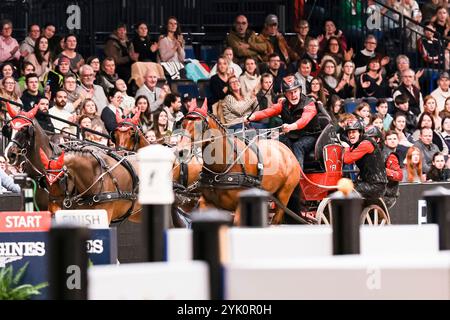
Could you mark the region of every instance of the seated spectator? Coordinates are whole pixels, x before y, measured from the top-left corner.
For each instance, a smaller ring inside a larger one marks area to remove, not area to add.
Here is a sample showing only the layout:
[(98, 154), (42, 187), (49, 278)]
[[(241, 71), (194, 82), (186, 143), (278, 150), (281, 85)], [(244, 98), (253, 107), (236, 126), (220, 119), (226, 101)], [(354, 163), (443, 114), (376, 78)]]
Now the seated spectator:
[(356, 107), (355, 112), (354, 112), (358, 120), (362, 122), (364, 125), (365, 126), (369, 125), (371, 118), (371, 111), (369, 103), (363, 102)]
[(448, 10), (445, 5), (440, 5), (437, 9), (435, 16), (432, 20), (434, 20), (434, 26), (436, 30), (436, 32), (440, 34), (443, 37), (448, 39), (450, 35), (450, 24)]
[(58, 49), (60, 40), (62, 39), (60, 37), (55, 35), (56, 31), (56, 29), (55, 24), (51, 23), (46, 23), (42, 29), (42, 36), (46, 37), (48, 40), (49, 49), (51, 58), (52, 61), (54, 57), (56, 57), (61, 53)]
[(168, 129), (168, 117), (166, 111), (162, 110), (163, 109), (158, 109), (157, 111), (153, 113), (153, 125), (152, 130), (156, 131), (155, 132), (156, 138), (157, 143), (162, 144), (168, 144), (171, 133)]
[(6, 62), (0, 67), (1, 73), (1, 78), (10, 77), (12, 77), (16, 78), (16, 67), (10, 62)]
[(432, 162), (430, 169), (426, 175), (426, 180), (430, 182), (439, 182), (450, 181), (450, 169), (446, 168), (445, 167), (445, 159), (444, 154), (438, 152), (433, 155)]
[(336, 86), (335, 91), (342, 99), (354, 98), (356, 95), (356, 81), (354, 72), (355, 70), (355, 64), (351, 61), (346, 61), (343, 65), (341, 75), (339, 79), (338, 85)]
[[(49, 115), (63, 119), (72, 122), (76, 122), (76, 115), (73, 114), (65, 108), (67, 104), (67, 94), (64, 90), (60, 89), (55, 95), (53, 107), (48, 110)], [(52, 123), (56, 133), (60, 133), (62, 129), (70, 126), (66, 122), (60, 121), (56, 119), (51, 118)], [(76, 134), (76, 129), (73, 125), (69, 129), (71, 133)]]
[(355, 64), (356, 68), (355, 73), (356, 76), (360, 75), (365, 72), (371, 58), (377, 57), (379, 59), (381, 67), (383, 67), (389, 63), (390, 60), (388, 56), (382, 57), (376, 53), (377, 44), (377, 40), (375, 36), (370, 34), (366, 37), (364, 45), (364, 49), (356, 53), (353, 60)]
[(419, 89), (419, 88), (415, 86), (415, 74), (413, 70), (409, 69), (402, 72), (402, 82), (397, 89), (394, 91), (393, 96), (394, 100), (398, 95), (405, 95), (408, 99), (409, 109), (415, 116), (419, 116), (423, 111), (423, 99), (422, 94)]
[(380, 61), (375, 57), (370, 59), (368, 65), (367, 72), (364, 72), (360, 77), (360, 81), (358, 81), (357, 97), (373, 97), (382, 98), (386, 97), (385, 87), (386, 83), (382, 73)]
[(426, 182), (426, 174), (423, 174), (423, 156), (421, 150), (414, 146), (411, 146), (408, 150), (405, 161), (405, 165), (403, 169), (403, 182), (416, 183)]
[(13, 77), (6, 77), (1, 80), (0, 85), (1, 83), (0, 90), (0, 97), (12, 101), (22, 104), (22, 102), (15, 90), (16, 86), (16, 82)]
[(53, 97), (59, 89), (63, 88), (64, 84), (64, 77), (68, 75), (75, 75), (70, 69), (70, 60), (64, 56), (58, 59), (58, 63), (55, 70), (50, 70), (44, 77), (44, 83), (46, 84), (44, 90), (50, 90), (51, 97)]
[(82, 129), (91, 129), (92, 131), (92, 122), (88, 115), (81, 115), (79, 119), (78, 123), (80, 127), (81, 131), (80, 130), (81, 135), (81, 139), (86, 140), (91, 140), (93, 133)]
[(342, 71), (342, 66), (344, 61), (351, 60), (352, 56), (352, 52), (347, 53), (343, 50), (341, 46), (338, 37), (332, 36), (325, 44), (325, 46), (321, 54), (322, 58), (321, 59), (323, 66), (323, 61), (331, 59), (335, 62), (336, 66), (336, 71), (339, 77)]
[(35, 72), (38, 76), (41, 81), (44, 79), (45, 74), (53, 68), (51, 60), (50, 52), (48, 44), (48, 39), (42, 36), (37, 39), (35, 47), (32, 53), (28, 54), (25, 58), (25, 61), (29, 62), (33, 64), (35, 68)]
[(326, 110), (328, 114), (331, 118), (333, 124), (337, 125), (338, 124), (338, 120), (341, 114), (345, 113), (344, 107), (344, 103), (342, 99), (337, 95), (333, 94), (335, 95), (331, 95), (327, 102), (326, 106)]
[(86, 63), (87, 64), (91, 66), (94, 72), (94, 75), (95, 79), (94, 84), (99, 84), (99, 79), (98, 81), (99, 76), (101, 63), (100, 64), (100, 59), (96, 56), (91, 56), (87, 58)]
[(450, 150), (450, 114), (446, 114), (442, 119), (442, 123), (441, 121), (442, 126), (441, 130), (441, 136), (444, 140), (446, 144), (448, 149)]
[[(261, 88), (256, 96), (259, 110), (263, 110), (272, 106), (275, 101), (275, 96), (272, 89), (273, 80), (273, 76), (268, 73), (264, 73), (261, 77), (261, 82), (260, 86)], [(264, 119), (257, 121), (265, 127), (274, 127), (281, 126), (282, 124), (281, 118), (277, 117), (273, 117), (271, 118)]]
[(99, 114), (98, 113), (97, 107), (95, 103), (92, 99), (86, 98), (81, 105), (81, 115), (87, 115), (91, 119), (92, 127), (96, 126), (100, 126), (104, 127), (104, 124)]
[[(233, 51), (231, 47), (226, 47), (223, 52), (223, 56), (227, 59), (228, 63), (228, 68), (229, 68), (228, 72), (229, 76), (234, 75), (238, 77), (242, 74), (242, 68), (237, 64), (233, 62), (234, 56), (234, 55)], [(210, 78), (211, 77), (217, 73), (217, 63), (216, 63), (211, 70), (209, 74)]]
[(122, 102), (121, 107), (125, 110), (131, 110), (133, 109), (135, 105), (135, 101), (134, 97), (132, 97), (128, 96), (127, 91), (127, 86), (124, 80), (120, 79), (119, 79), (115, 81), (115, 88), (119, 90), (122, 94), (123, 101)]
[(19, 185), (15, 184), (13, 178), (8, 175), (4, 170), (0, 169), (0, 186), (1, 186), (0, 190), (0, 194), (7, 192), (17, 193), (21, 193), (21, 189)]
[(445, 153), (443, 154), (448, 155), (449, 150), (448, 149), (444, 139), (442, 137), (435, 129), (435, 123), (431, 115), (425, 112), (419, 117), (417, 129), (412, 135), (410, 138), (411, 141), (414, 142), (418, 141), (420, 139), (421, 129), (425, 128), (429, 128), (432, 129), (433, 134), (432, 141), (438, 148), (440, 152)]
[(163, 110), (165, 110), (168, 118), (168, 125), (167, 130), (173, 132), (176, 128), (177, 123), (184, 117), (183, 113), (179, 110), (181, 110), (181, 100), (180, 96), (172, 93), (168, 93), (165, 97), (163, 104), (164, 105)]
[(311, 87), (310, 83), (313, 78), (311, 75), (311, 61), (306, 59), (302, 59), (299, 64), (299, 67), (297, 71), (294, 76), (295, 76), (301, 85), (301, 94), (306, 95), (311, 91)]
[(369, 126), (373, 126), (378, 129), (383, 136), (384, 138), (384, 134), (383, 119), (384, 119), (382, 115), (378, 113), (374, 113), (376, 114), (371, 114), (369, 125)]
[(424, 112), (422, 113), (427, 113), (432, 116), (433, 120), (435, 124), (435, 130), (440, 130), (441, 126), (441, 122), (442, 120), (438, 114), (437, 103), (434, 97), (430, 95), (429, 95), (424, 98), (424, 106), (423, 104)]
[(36, 42), (39, 37), (40, 39), (41, 33), (40, 26), (36, 24), (32, 24), (28, 26), (28, 35), (22, 42), (19, 49), (22, 57), (26, 58), (31, 54), (35, 52)]
[(102, 110), (101, 115), (101, 119), (103, 122), (108, 133), (112, 136), (113, 132), (117, 127), (116, 115), (123, 119), (124, 114), (123, 111), (120, 107), (122, 100), (122, 95), (120, 91), (114, 88), (111, 88), (108, 93), (108, 99), (110, 103)]
[[(401, 83), (401, 80), (403, 71), (409, 70), (410, 68), (410, 62), (409, 58), (405, 55), (398, 55), (395, 61), (396, 61), (396, 70), (386, 78), (388, 78), (389, 87), (390, 87), (392, 91), (395, 91)], [(419, 82), (419, 80), (422, 76), (424, 72), (424, 68), (415, 73), (415, 80), (414, 85), (418, 88), (420, 87)]]
[(103, 89), (106, 95), (107, 93), (110, 89), (115, 87), (115, 83), (119, 78), (117, 73), (116, 72), (116, 66), (114, 60), (115, 59), (111, 57), (107, 57), (102, 61), (101, 68), (101, 69), (96, 78), (97, 80), (97, 84), (101, 86)]
[(433, 156), (436, 152), (439, 152), (439, 148), (432, 142), (433, 136), (433, 131), (431, 128), (423, 127), (420, 132), (419, 140), (413, 144), (422, 152), (423, 158), (423, 171), (426, 175), (430, 169)]
[(406, 120), (406, 126), (405, 130), (410, 136), (414, 132), (417, 127), (417, 125), (416, 116), (410, 111), (409, 106), (409, 102), (408, 98), (404, 95), (399, 95), (394, 99), (395, 107), (395, 113), (399, 113), (404, 115)]
[(439, 77), (438, 82), (437, 81), (438, 86), (432, 93), (431, 91), (431, 95), (436, 101), (437, 105), (437, 109), (439, 113), (444, 110), (446, 102), (446, 100), (450, 98), (450, 92), (449, 88), (450, 86), (449, 73), (447, 72), (442, 72)]
[(126, 81), (130, 80), (131, 74), (131, 64), (136, 61), (138, 61), (138, 53), (135, 52), (132, 43), (128, 40), (127, 33), (127, 27), (124, 23), (119, 23), (116, 28), (110, 36), (106, 42), (104, 50), (106, 56), (114, 59), (116, 67), (116, 71), (118, 75), (118, 77)]
[(85, 62), (81, 54), (76, 51), (77, 47), (77, 37), (72, 34), (68, 34), (64, 39), (64, 49), (59, 55), (56, 61), (55, 60), (55, 64), (59, 64), (59, 59), (64, 56), (65, 57), (69, 59), (70, 63), (70, 68), (74, 73), (78, 73), (80, 69), (85, 63)]
[(388, 183), (386, 187), (386, 191), (384, 196), (384, 200), (386, 205), (388, 209), (392, 208), (398, 198), (400, 194), (399, 189), (399, 184), (403, 179), (403, 171), (400, 164), (400, 160), (399, 156), (396, 152), (399, 142), (398, 136), (396, 132), (391, 130), (386, 132), (384, 146), (382, 151), (383, 159), (385, 163), (386, 167), (386, 174), (388, 179)]
[(382, 116), (383, 123), (383, 127), (384, 131), (388, 131), (391, 125), (393, 119), (391, 115), (388, 112), (388, 104), (386, 100), (387, 99), (382, 98), (377, 100), (376, 109), (377, 113)]
[(6, 62), (10, 62), (17, 66), (19, 65), (19, 60), (21, 56), (19, 49), (19, 45), (16, 39), (12, 37), (13, 25), (11, 21), (7, 19), (0, 21), (1, 28), (0, 43), (0, 65)]
[(306, 45), (307, 41), (310, 36), (309, 34), (310, 28), (309, 24), (307, 20), (298, 20), (298, 21), (294, 29), (296, 33), (296, 36), (291, 38), (289, 42), (289, 45), (293, 51), (297, 53), (300, 57), (302, 57), (306, 51)]
[(151, 41), (149, 34), (149, 28), (147, 23), (143, 22), (139, 22), (136, 26), (136, 33), (132, 41), (133, 46), (135, 51), (138, 55), (138, 61), (145, 62), (157, 62), (157, 56), (159, 47), (157, 42)]
[(434, 38), (434, 33), (435, 29), (432, 23), (428, 23), (424, 31), (425, 36), (418, 39), (418, 45), (417, 43), (418, 50), (425, 64), (429, 68), (440, 68), (444, 66), (445, 59), (444, 54), (444, 49), (441, 43), (438, 39)]
[(277, 54), (282, 62), (287, 66), (292, 62), (297, 61), (299, 58), (298, 54), (291, 49), (288, 44), (283, 35), (279, 32), (278, 27), (278, 20), (277, 16), (273, 14), (269, 14), (266, 18), (263, 30), (259, 36), (267, 45), (266, 58), (262, 58), (267, 62), (270, 58), (270, 54), (273, 53)]
[(324, 33), (318, 36), (317, 39), (319, 40), (319, 44), (322, 51), (325, 49), (327, 43), (332, 37), (336, 38), (339, 42), (339, 44), (343, 51), (347, 51), (347, 41), (344, 34), (342, 30), (338, 30), (335, 23), (332, 19), (329, 18), (324, 21), (324, 27), (323, 29)]
[(244, 96), (244, 97), (248, 97), (255, 96), (260, 89), (260, 83), (261, 77), (257, 68), (256, 61), (252, 58), (248, 58), (245, 60), (244, 73), (238, 77), (241, 85), (241, 90)]
[(92, 99), (95, 103), (100, 113), (102, 112), (104, 108), (108, 105), (108, 101), (102, 87), (94, 84), (95, 77), (94, 76), (94, 72), (91, 66), (87, 65), (83, 65), (80, 69), (81, 84), (77, 86), (76, 92), (86, 98)]
[[(32, 109), (36, 103), (37, 104), (44, 96), (43, 95), (39, 93), (39, 83), (38, 76), (35, 74), (28, 74), (26, 77), (26, 88), (27, 88), (24, 92), (21, 98), (23, 105), (23, 107), (24, 111), (28, 111)], [(48, 110), (48, 105), (47, 108)]]
[(212, 106), (218, 102), (224, 99), (228, 91), (228, 85), (227, 87), (228, 80), (231, 75), (229, 72), (229, 65), (228, 60), (223, 56), (219, 56), (217, 63), (217, 74), (211, 77), (210, 82), (210, 86), (211, 96), (208, 102), (208, 107), (211, 112)]
[(160, 38), (158, 42), (159, 50), (159, 54), (161, 62), (173, 62), (184, 63), (185, 57), (185, 49), (184, 51), (185, 42), (178, 21), (176, 17), (170, 16), (167, 21), (166, 28), (164, 33)]
[(319, 78), (313, 78), (311, 81), (311, 92), (306, 96), (313, 98), (315, 101), (320, 102), (324, 105), (326, 105), (327, 101), (327, 96), (325, 90), (324, 91), (322, 80)]
[(287, 71), (285, 65), (281, 64), (281, 60), (279, 55), (275, 53), (271, 53), (273, 54), (270, 54), (268, 59), (268, 63), (267, 68), (262, 70), (263, 73), (269, 73), (273, 75), (274, 81), (273, 89), (276, 94), (282, 93), (281, 92), (282, 88), (282, 84), (283, 78), (287, 75)]
[(49, 116), (49, 102), (48, 98), (44, 97), (43, 97), (38, 100), (37, 104), (39, 109), (35, 117), (39, 124), (43, 130), (49, 133), (55, 133), (54, 127), (52, 122)]
[[(62, 88), (67, 94), (67, 99), (66, 110), (72, 113), (79, 113), (79, 108), (85, 99), (85, 96), (84, 96), (77, 92), (77, 79), (75, 75), (73, 74), (69, 74), (64, 77), (63, 84), (63, 88)], [(62, 89), (57, 90), (58, 91)]]
[(421, 10), (423, 15), (423, 19), (424, 21), (428, 21), (432, 19), (435, 15), (437, 11), (437, 10), (442, 2), (441, 0), (428, 0), (422, 5)]
[(322, 80), (323, 86), (326, 91), (330, 95), (336, 94), (335, 88), (337, 87), (338, 83), (338, 74), (336, 68), (336, 64), (334, 60), (328, 59), (330, 60), (323, 60), (321, 70), (319, 74), (319, 78)]
[(145, 134), (145, 139), (151, 144), (155, 144), (159, 143), (157, 141), (156, 134), (154, 130), (150, 129), (151, 130), (147, 130)]
[[(223, 107), (223, 114), (225, 122), (229, 129), (234, 130), (238, 130), (242, 128), (247, 116), (249, 116), (252, 110), (256, 105), (257, 101), (255, 96), (251, 97), (244, 97), (241, 90), (241, 86), (239, 80), (235, 76), (231, 76), (228, 81), (228, 93), (224, 100)], [(257, 124), (258, 128), (262, 128), (262, 124)]]
[[(17, 80), (17, 86), (19, 87), (20, 93), (20, 97), (24, 91), (26, 90), (25, 78), (26, 76), (27, 75), (31, 73), (35, 73), (35, 68), (33, 64), (29, 62), (24, 62), (22, 65), (21, 71), (21, 75)], [(44, 87), (42, 86), (42, 82), (40, 82), (39, 85), (39, 91), (42, 95), (44, 92)]]
[(150, 69), (149, 69), (146, 74), (144, 78), (144, 84), (140, 87), (136, 93), (136, 97), (143, 95), (147, 98), (150, 104), (150, 108), (151, 112), (155, 111), (162, 105), (167, 92), (161, 88), (157, 87), (158, 76), (156, 72)]
[(151, 128), (152, 124), (152, 115), (150, 109), (150, 105), (148, 100), (145, 96), (141, 95), (142, 96), (137, 96), (135, 100), (135, 109), (134, 113), (136, 113), (138, 109), (139, 111), (140, 109), (139, 125), (144, 132), (145, 132)]
[(405, 130), (406, 126), (406, 118), (404, 114), (399, 112), (394, 115), (393, 120), (391, 124), (390, 130), (395, 131), (397, 134), (399, 142), (398, 148), (397, 149), (401, 162), (405, 159), (408, 148), (412, 146), (412, 144), (408, 139), (411, 135)]
[(256, 35), (256, 33), (248, 28), (248, 21), (246, 16), (242, 15), (238, 15), (235, 19), (233, 27), (227, 36), (225, 42), (226, 46), (232, 48), (236, 59), (235, 63), (243, 64), (247, 57), (253, 57), (257, 62), (262, 62), (264, 57), (268, 51), (268, 47), (266, 42)]
[(306, 51), (304, 55), (300, 58), (301, 60), (306, 59), (310, 61), (311, 63), (311, 76), (315, 77), (319, 74), (320, 70), (320, 61), (318, 53), (319, 53), (319, 43), (317, 39), (313, 38), (309, 38), (307, 43), (306, 46)]

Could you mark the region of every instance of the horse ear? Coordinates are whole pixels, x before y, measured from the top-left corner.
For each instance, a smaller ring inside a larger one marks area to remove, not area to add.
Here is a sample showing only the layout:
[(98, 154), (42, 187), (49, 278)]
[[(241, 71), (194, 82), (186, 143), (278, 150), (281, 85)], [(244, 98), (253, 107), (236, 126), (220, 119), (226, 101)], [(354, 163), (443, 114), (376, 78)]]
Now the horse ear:
[(141, 111), (139, 109), (138, 111), (133, 117), (131, 120), (131, 123), (135, 124), (133, 125), (138, 125), (139, 121), (139, 119)]
[(195, 112), (198, 108), (197, 103), (195, 103), (195, 105), (189, 108), (188, 112)]
[(6, 106), (8, 114), (12, 117), (10, 118), (12, 118), (16, 117), (18, 113), (15, 110), (10, 104), (9, 102), (6, 102)]
[(196, 111), (206, 117), (207, 115), (207, 110), (208, 112), (207, 105), (207, 100), (206, 97), (201, 108), (199, 108), (197, 107), (195, 111)]
[(45, 168), (47, 168), (49, 163), (49, 160), (42, 148), (41, 147), (39, 151), (40, 155), (41, 161)]
[(116, 111), (116, 120), (117, 124), (119, 124), (123, 122), (123, 119), (122, 118), (118, 112), (117, 108)]
[(58, 158), (56, 162), (56, 165), (58, 167), (53, 169), (61, 169), (63, 167), (64, 163), (64, 149)]
[(26, 113), (25, 114), (26, 117), (30, 119), (33, 119), (36, 115), (38, 111), (39, 107), (37, 103), (34, 108), (28, 112)]

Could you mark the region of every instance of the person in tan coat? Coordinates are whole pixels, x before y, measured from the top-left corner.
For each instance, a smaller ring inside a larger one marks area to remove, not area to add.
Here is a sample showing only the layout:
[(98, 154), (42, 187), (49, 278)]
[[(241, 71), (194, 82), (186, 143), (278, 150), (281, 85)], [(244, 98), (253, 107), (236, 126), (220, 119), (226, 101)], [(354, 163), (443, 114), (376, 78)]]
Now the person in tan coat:
[(262, 62), (264, 56), (269, 48), (267, 44), (264, 40), (257, 36), (253, 30), (248, 29), (248, 21), (245, 15), (240, 15), (236, 17), (233, 28), (227, 36), (225, 42), (225, 46), (233, 48), (235, 60), (234, 62), (239, 64), (243, 64), (246, 58), (250, 57), (254, 58), (257, 62)]

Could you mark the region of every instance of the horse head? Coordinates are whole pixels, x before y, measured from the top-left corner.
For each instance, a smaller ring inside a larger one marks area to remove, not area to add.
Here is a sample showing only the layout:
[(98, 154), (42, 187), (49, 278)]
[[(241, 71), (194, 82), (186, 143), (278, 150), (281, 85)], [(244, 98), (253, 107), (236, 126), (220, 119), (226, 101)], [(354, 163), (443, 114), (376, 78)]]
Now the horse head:
[(117, 126), (113, 133), (113, 139), (115, 143), (117, 149), (124, 149), (130, 151), (136, 151), (140, 147), (145, 146), (149, 144), (143, 137), (141, 130), (139, 127), (139, 120), (141, 111), (140, 110), (131, 118), (122, 119), (116, 110), (116, 118)]
[(2, 132), (5, 137), (9, 138), (10, 141), (5, 150), (4, 154), (8, 161), (14, 165), (18, 164), (20, 157), (30, 152), (35, 138), (35, 130), (33, 121), (38, 111), (38, 104), (31, 110), (27, 112), (15, 110), (8, 102), (7, 104), (7, 109), (8, 113), (12, 119), (2, 128)]

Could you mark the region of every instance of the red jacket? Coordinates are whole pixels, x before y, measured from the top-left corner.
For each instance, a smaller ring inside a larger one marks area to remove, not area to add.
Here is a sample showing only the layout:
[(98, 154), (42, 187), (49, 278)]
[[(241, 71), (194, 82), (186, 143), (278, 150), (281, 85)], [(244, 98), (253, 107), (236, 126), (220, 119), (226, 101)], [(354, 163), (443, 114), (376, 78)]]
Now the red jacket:
[(355, 149), (348, 148), (350, 147), (345, 148), (344, 158), (343, 159), (345, 164), (351, 164), (359, 160), (365, 156), (363, 155), (369, 154), (374, 152), (375, 150), (374, 146), (368, 141), (367, 140), (363, 140)]
[(397, 156), (395, 156), (392, 152), (388, 157), (386, 161), (386, 173), (389, 181), (394, 181), (401, 182), (403, 179), (403, 172), (401, 167), (400, 166)]

